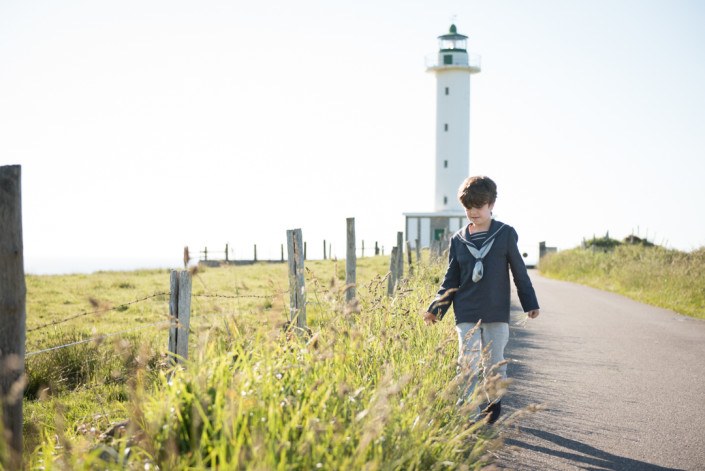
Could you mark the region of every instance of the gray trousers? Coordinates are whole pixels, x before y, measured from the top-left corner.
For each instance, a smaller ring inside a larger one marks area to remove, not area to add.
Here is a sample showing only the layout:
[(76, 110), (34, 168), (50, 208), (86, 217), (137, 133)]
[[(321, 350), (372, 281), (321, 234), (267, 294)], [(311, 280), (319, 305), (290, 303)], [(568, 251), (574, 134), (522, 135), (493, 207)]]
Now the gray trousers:
[[(497, 322), (493, 323), (482, 323), (473, 331), (476, 325), (472, 323), (460, 323), (456, 325), (459, 342), (459, 349), (458, 364), (460, 374), (465, 376), (461, 391), (461, 401), (469, 401), (477, 385), (479, 373), (482, 372), (483, 379), (495, 374), (501, 375), (502, 379), (506, 379), (507, 364), (496, 365), (504, 361), (504, 351), (509, 338), (509, 324), (504, 322)], [(493, 402), (499, 398), (490, 397), (484, 387), (482, 392), (488, 402)]]

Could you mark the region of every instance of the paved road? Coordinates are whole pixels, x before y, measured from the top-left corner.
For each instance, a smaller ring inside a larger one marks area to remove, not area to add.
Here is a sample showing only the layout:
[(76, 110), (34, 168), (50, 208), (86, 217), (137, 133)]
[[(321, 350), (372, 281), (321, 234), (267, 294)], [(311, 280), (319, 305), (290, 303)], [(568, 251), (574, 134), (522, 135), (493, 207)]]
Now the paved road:
[(508, 374), (514, 381), (502, 405), (510, 413), (534, 403), (545, 404), (545, 409), (521, 418), (503, 432), (507, 448), (500, 453), (499, 467), (520, 470), (552, 470), (575, 469), (598, 470), (705, 470), (705, 322), (632, 301), (621, 296), (569, 283), (545, 279), (532, 270), (531, 275), (542, 308), (540, 317), (521, 327), (513, 326), (506, 356), (513, 359), (508, 368)]

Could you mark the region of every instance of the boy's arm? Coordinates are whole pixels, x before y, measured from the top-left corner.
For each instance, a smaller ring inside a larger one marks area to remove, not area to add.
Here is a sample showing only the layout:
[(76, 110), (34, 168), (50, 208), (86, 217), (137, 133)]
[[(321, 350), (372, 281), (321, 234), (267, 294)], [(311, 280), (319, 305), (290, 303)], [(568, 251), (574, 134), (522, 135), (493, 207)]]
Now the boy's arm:
[(518, 248), (518, 235), (514, 228), (510, 228), (510, 233), (508, 239), (508, 246), (507, 257), (519, 298), (521, 304), (524, 312), (529, 313), (529, 317), (534, 318), (539, 315), (539, 304), (532, 284), (522, 257)]
[(460, 283), (460, 267), (455, 254), (455, 248), (454, 239), (451, 239), (449, 253), (448, 266), (442, 283), (433, 302), (428, 306), (427, 311), (424, 315), (424, 319), (427, 324), (435, 322), (443, 318), (452, 303), (454, 295)]

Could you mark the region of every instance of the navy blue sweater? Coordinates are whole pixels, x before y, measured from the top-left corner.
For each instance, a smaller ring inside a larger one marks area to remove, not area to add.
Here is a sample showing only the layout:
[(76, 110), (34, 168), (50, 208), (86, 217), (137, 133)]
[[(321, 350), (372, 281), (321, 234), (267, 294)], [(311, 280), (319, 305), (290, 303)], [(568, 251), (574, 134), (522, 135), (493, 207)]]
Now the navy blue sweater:
[(436, 297), (427, 310), (442, 318), (452, 303), (454, 310), (456, 323), (466, 322), (475, 323), (481, 320), (485, 322), (509, 322), (510, 310), (510, 295), (509, 272), (511, 270), (521, 305), (525, 312), (539, 308), (537, 298), (517, 244), (518, 236), (514, 228), (492, 219), (486, 242), (494, 238), (493, 245), (484, 259), (484, 276), (477, 282), (472, 282), (472, 274), (476, 260), (467, 248), (468, 244), (478, 249), (469, 239), (468, 225), (452, 235), (450, 246), (448, 267), (443, 281)]

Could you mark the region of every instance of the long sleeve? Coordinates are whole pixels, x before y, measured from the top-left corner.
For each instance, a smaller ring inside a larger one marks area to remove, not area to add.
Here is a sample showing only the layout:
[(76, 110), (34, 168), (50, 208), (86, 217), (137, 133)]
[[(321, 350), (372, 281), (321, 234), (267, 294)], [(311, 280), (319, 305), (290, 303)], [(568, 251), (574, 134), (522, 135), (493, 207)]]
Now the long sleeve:
[(522, 257), (518, 248), (518, 233), (512, 228), (510, 228), (510, 237), (508, 237), (507, 257), (521, 305), (525, 313), (535, 309), (539, 309), (538, 301), (532, 284)]
[(461, 270), (455, 252), (456, 239), (451, 239), (451, 243), (449, 251), (449, 256), (448, 265), (444, 279), (434, 301), (429, 306), (427, 310), (442, 319), (451, 305), (456, 292), (460, 284)]

